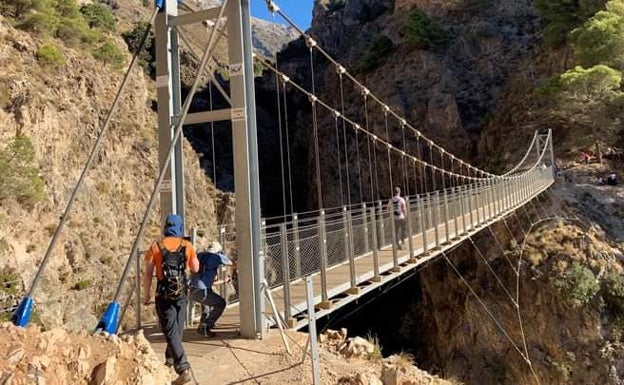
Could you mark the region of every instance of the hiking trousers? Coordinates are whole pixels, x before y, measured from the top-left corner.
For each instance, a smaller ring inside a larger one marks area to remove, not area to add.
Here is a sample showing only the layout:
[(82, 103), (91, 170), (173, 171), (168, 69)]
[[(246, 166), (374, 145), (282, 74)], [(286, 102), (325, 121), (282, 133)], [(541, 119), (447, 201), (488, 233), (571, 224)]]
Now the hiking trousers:
[(397, 245), (399, 245), (403, 244), (406, 237), (405, 232), (406, 234), (406, 219), (402, 218), (401, 219), (397, 218), (394, 219), (395, 229), (395, 238)]
[(165, 337), (167, 344), (165, 355), (166, 361), (173, 361), (173, 367), (178, 374), (185, 370), (190, 368), (182, 343), (186, 309), (187, 305), (187, 297), (176, 301), (169, 301), (156, 297), (155, 301), (155, 305), (162, 333)]
[(203, 308), (200, 321), (200, 328), (204, 327), (210, 329), (214, 328), (216, 321), (220, 318), (224, 311), (226, 306), (226, 302), (223, 297), (216, 293), (210, 288), (191, 288), (191, 299), (202, 304)]

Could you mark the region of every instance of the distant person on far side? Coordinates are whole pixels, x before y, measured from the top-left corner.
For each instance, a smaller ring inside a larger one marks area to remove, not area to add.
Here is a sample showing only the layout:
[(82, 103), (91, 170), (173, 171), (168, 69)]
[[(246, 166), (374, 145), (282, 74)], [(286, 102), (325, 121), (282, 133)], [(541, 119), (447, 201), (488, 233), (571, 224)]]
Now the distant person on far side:
[(395, 194), (390, 200), (388, 204), (388, 208), (392, 213), (394, 221), (395, 229), (395, 241), (398, 249), (402, 249), (405, 237), (405, 221), (407, 212), (406, 211), (406, 203), (405, 199), (401, 195), (401, 191), (400, 187), (394, 187)]

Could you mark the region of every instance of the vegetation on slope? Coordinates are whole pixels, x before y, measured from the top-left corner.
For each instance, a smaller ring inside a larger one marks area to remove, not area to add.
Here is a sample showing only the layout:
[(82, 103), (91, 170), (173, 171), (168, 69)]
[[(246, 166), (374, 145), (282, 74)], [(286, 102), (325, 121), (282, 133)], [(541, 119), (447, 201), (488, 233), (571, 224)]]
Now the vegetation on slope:
[[(554, 19), (555, 11), (570, 6), (568, 1), (539, 1), (537, 6), (547, 24), (544, 31), (547, 44), (553, 29), (566, 31), (565, 37), (571, 44), (574, 54), (573, 67), (562, 73), (555, 74), (536, 91), (545, 108), (545, 120), (542, 124), (563, 128), (566, 134), (566, 149), (571, 150), (580, 147), (596, 146), (596, 152), (599, 156), (604, 145), (613, 146), (620, 143), (624, 127), (620, 117), (624, 104), (624, 94), (621, 89), (622, 73), (624, 69), (624, 0), (610, 0), (601, 9), (602, 1), (582, 2), (584, 6), (577, 4), (575, 10), (562, 17), (567, 19)], [(593, 10), (598, 10), (581, 23), (583, 17)]]
[(85, 50), (90, 50), (95, 58), (115, 68), (121, 68), (124, 64), (124, 54), (111, 40), (117, 28), (115, 16), (107, 5), (99, 3), (93, 3), (79, 6), (75, 0), (10, 0), (0, 3), (0, 14), (10, 18), (16, 27), (43, 37), (57, 38), (69, 47)]

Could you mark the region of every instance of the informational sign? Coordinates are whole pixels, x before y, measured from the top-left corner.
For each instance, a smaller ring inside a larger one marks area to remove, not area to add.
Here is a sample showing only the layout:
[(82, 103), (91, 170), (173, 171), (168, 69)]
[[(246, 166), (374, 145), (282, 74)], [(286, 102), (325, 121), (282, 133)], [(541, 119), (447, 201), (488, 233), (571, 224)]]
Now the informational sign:
[(156, 87), (159, 88), (163, 87), (167, 87), (169, 83), (169, 79), (168, 75), (161, 75), (156, 78)]
[(164, 179), (161, 184), (160, 189), (161, 192), (171, 192), (172, 190), (172, 184), (171, 179)]
[(243, 67), (242, 63), (235, 63), (229, 65), (229, 75), (230, 77), (239, 76), (243, 74)]
[(231, 120), (234, 121), (240, 121), (245, 120), (245, 108), (241, 107), (242, 108), (235, 108), (231, 110)]

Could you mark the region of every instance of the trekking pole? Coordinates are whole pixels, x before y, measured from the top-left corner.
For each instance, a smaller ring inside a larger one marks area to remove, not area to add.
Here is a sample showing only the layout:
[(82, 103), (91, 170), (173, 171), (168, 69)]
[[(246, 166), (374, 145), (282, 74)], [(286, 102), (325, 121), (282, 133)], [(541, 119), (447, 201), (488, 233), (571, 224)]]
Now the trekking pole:
[(148, 25), (137, 49), (133, 56), (129, 67), (124, 77), (103, 125), (77, 183), (62, 215), (58, 226), (51, 240), (44, 257), (27, 294), (20, 303), (17, 309), (12, 316), (11, 321), (17, 326), (23, 327), (27, 325), (30, 319), (34, 304), (33, 295), (39, 283), (46, 266), (53, 252), (75, 202), (77, 195), (83, 184), (89, 170), (98, 153), (104, 137), (106, 133), (113, 114), (117, 106), (130, 74), (138, 61), (138, 57), (144, 46), (152, 26), (162, 5), (162, 0), (156, 0), (156, 7), (151, 17)]

